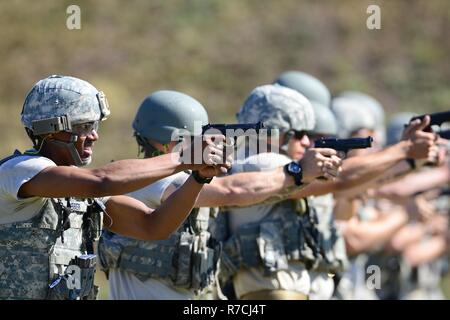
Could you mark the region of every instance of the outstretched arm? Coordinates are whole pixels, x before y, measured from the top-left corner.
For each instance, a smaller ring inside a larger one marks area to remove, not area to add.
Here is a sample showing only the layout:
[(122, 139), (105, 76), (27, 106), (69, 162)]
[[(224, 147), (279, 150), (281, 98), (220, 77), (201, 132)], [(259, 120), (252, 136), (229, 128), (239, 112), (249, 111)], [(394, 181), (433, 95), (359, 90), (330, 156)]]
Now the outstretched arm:
[(361, 193), (360, 185), (374, 181), (388, 169), (394, 166), (407, 157), (407, 150), (409, 147), (409, 143), (403, 140), (402, 142), (373, 154), (369, 154), (350, 158), (343, 161), (342, 172), (336, 180), (323, 182), (320, 181), (314, 182), (294, 194), (295, 198), (304, 198), (307, 194), (316, 196), (357, 187)]
[(408, 263), (412, 266), (417, 266), (425, 263), (430, 262), (444, 255), (448, 250), (448, 243), (445, 236), (441, 235), (436, 235), (422, 242), (412, 244), (405, 248), (403, 252), (403, 256)]
[[(64, 166), (59, 166), (47, 167), (30, 180), (21, 186), (18, 193), (19, 197), (24, 198), (36, 196), (52, 198), (59, 197), (80, 197), (84, 198), (117, 195), (124, 194), (144, 187), (160, 179), (180, 171), (189, 169), (196, 170), (200, 170), (208, 166), (205, 164), (183, 164), (178, 153), (169, 154), (147, 159), (135, 159), (123, 160), (110, 163), (99, 168), (92, 169)], [(204, 158), (208, 159), (211, 157), (221, 157), (222, 150), (214, 146), (210, 146)], [(229, 168), (229, 163), (224, 166)]]
[[(411, 170), (405, 160), (409, 158), (414, 159), (424, 159), (433, 160), (438, 149), (435, 143), (435, 135), (431, 133), (422, 131), (429, 123), (430, 119), (427, 115), (423, 121), (416, 120), (409, 124), (404, 133), (404, 140), (394, 145), (376, 153), (346, 159), (343, 163), (342, 172), (338, 179), (324, 183), (317, 182), (312, 184), (298, 192), (294, 197), (301, 198), (311, 194), (316, 195), (321, 195), (332, 192), (347, 192), (345, 196), (349, 196), (367, 189), (373, 185), (387, 183), (393, 178), (397, 178)], [(350, 190), (355, 187), (357, 190)]]
[[(296, 186), (293, 178), (286, 173), (282, 166), (270, 171), (247, 172), (234, 174), (226, 177), (215, 178), (210, 184), (205, 186), (199, 196), (196, 207), (208, 207), (217, 206), (238, 207), (260, 204), (275, 203), (290, 198), (295, 191), (305, 187), (312, 179), (325, 173), (330, 177), (335, 177), (339, 172), (341, 160), (335, 156), (336, 152), (330, 149), (312, 149), (308, 151), (308, 157), (302, 160), (302, 166), (304, 170), (304, 184), (300, 186)], [(162, 202), (175, 190), (179, 187), (179, 182), (173, 181), (166, 190), (162, 198)], [(324, 154), (331, 158), (323, 158)], [(320, 163), (327, 162), (325, 165)]]
[(375, 249), (376, 247), (385, 243), (403, 226), (407, 223), (408, 218), (406, 213), (401, 211), (395, 211), (382, 216), (374, 221), (360, 221), (358, 218), (354, 217), (346, 222), (340, 222), (343, 234), (349, 254), (356, 254)]
[(270, 198), (275, 202), (275, 198), (282, 200), (289, 197), (292, 192), (300, 188), (294, 184), (294, 179), (286, 174), (282, 167), (272, 171), (262, 172), (239, 173), (224, 177), (215, 179), (210, 185), (204, 187), (199, 196), (196, 206), (201, 207), (224, 206), (247, 206), (262, 202)]
[(450, 172), (448, 166), (443, 166), (436, 168), (434, 168), (415, 173), (410, 174), (402, 179), (384, 186), (376, 190), (376, 197), (396, 198), (395, 199), (408, 197), (413, 195), (418, 192), (429, 190), (438, 187), (446, 185), (450, 179)]
[[(201, 192), (195, 205), (197, 207), (235, 206), (247, 206), (263, 202), (269, 200), (275, 202), (277, 198), (280, 201), (287, 198), (296, 190), (305, 186), (296, 186), (293, 178), (284, 172), (283, 167), (280, 167), (274, 170), (261, 172), (238, 173), (223, 177), (214, 178), (210, 184), (205, 185)], [(165, 190), (161, 199), (162, 203), (182, 185), (179, 181), (174, 180)]]

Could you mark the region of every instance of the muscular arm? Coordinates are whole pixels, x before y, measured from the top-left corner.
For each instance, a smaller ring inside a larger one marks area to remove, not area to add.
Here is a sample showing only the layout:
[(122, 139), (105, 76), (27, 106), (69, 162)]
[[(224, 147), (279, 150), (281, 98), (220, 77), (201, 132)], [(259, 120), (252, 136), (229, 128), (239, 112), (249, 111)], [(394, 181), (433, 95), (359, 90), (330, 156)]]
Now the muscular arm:
[[(211, 184), (205, 187), (199, 198), (197, 206), (216, 206), (239, 207), (260, 204), (275, 203), (290, 198), (294, 190), (300, 189), (294, 183), (294, 179), (285, 173), (282, 166), (270, 171), (245, 172), (213, 180)], [(302, 188), (317, 177), (322, 176), (328, 179), (332, 179), (339, 173), (341, 164), (341, 159), (336, 156), (336, 151), (331, 149), (323, 148), (310, 148), (305, 154), (301, 161), (303, 172), (303, 179), (304, 183), (300, 188)], [(177, 186), (173, 185), (166, 189), (165, 194), (162, 198), (162, 200), (175, 190)], [(283, 163), (287, 159), (283, 159)]]
[(80, 197), (82, 198), (124, 194), (141, 188), (160, 179), (180, 171), (187, 169), (187, 165), (181, 164), (178, 154), (169, 154), (153, 158), (145, 159), (134, 159), (117, 161), (95, 169), (88, 169), (65, 166), (49, 167), (43, 170), (29, 181), (23, 184), (19, 190), (18, 195), (23, 198), (35, 196), (44, 197)]
[(150, 209), (141, 202), (128, 196), (112, 196), (106, 204), (107, 214), (104, 215), (104, 224), (105, 228), (122, 235), (142, 240), (160, 240), (165, 239), (171, 235), (186, 218), (193, 208), (196, 200), (203, 185), (197, 183), (191, 176), (185, 183), (164, 202), (161, 206), (154, 210)]
[(221, 178), (217, 178), (216, 181), (203, 189), (196, 204), (198, 206), (247, 206), (259, 203), (264, 203), (268, 201), (275, 202), (289, 198), (293, 191), (300, 188), (294, 184), (293, 178), (287, 175), (284, 171), (282, 167), (275, 170), (267, 172), (258, 172), (240, 173)]
[(425, 263), (430, 262), (438, 258), (447, 252), (448, 246), (445, 236), (441, 235), (433, 236), (433, 237), (422, 242), (412, 244), (407, 247), (403, 252), (403, 256), (408, 263), (412, 266), (417, 266)]
[(374, 179), (370, 180), (366, 182), (351, 188), (343, 189), (334, 192), (335, 198), (344, 198), (342, 197), (352, 198), (370, 189), (378, 188), (384, 185), (400, 179), (413, 171), (410, 166), (406, 161), (402, 161), (397, 164), (384, 172), (379, 176)]
[(348, 252), (353, 255), (374, 249), (379, 245), (386, 243), (407, 221), (407, 215), (403, 212), (396, 211), (382, 216), (374, 221), (361, 221), (355, 217), (346, 222), (344, 228), (342, 229)]
[(408, 141), (401, 141), (395, 145), (375, 153), (350, 158), (343, 161), (342, 171), (338, 178), (334, 181), (321, 182), (321, 181), (314, 182), (292, 195), (296, 198), (303, 198), (312, 195), (316, 196), (357, 187), (360, 193), (361, 191), (360, 185), (366, 183), (374, 181), (388, 169), (393, 167), (403, 160), (407, 157), (407, 149), (410, 144)]
[(408, 246), (412, 244), (420, 241), (426, 234), (426, 230), (425, 226), (421, 223), (415, 223), (413, 224), (409, 224), (404, 226), (394, 235), (390, 241), (390, 247), (397, 251), (402, 251)]
[[(275, 202), (289, 198), (292, 193), (300, 187), (296, 186), (293, 179), (284, 172), (283, 167), (280, 167), (274, 170), (258, 172), (239, 173), (224, 177), (214, 178), (210, 184), (205, 185), (201, 192), (195, 205), (197, 207), (234, 206), (247, 206), (259, 203), (264, 203), (268, 201)], [(179, 182), (174, 181), (166, 190), (162, 198), (162, 202), (169, 197), (179, 186)]]
[(376, 195), (380, 197), (393, 198), (403, 198), (414, 195), (417, 192), (429, 190), (441, 186), (446, 185), (450, 179), (450, 173), (447, 166), (445, 166), (410, 174), (398, 181), (389, 184), (377, 189)]

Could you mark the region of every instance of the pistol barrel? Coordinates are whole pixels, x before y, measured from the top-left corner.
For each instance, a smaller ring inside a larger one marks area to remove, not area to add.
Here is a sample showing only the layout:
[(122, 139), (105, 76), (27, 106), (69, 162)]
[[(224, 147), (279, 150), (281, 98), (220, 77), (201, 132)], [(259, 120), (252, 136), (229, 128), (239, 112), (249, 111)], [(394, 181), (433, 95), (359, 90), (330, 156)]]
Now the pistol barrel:
[(411, 118), (410, 122), (411, 122), (417, 119), (423, 120), (423, 118), (427, 115), (431, 116), (430, 117), (430, 126), (434, 125), (438, 125), (439, 126), (446, 122), (450, 122), (450, 111), (446, 111), (444, 112), (440, 112), (428, 114), (425, 114)]
[(370, 136), (364, 138), (336, 139), (337, 138), (322, 138), (315, 141), (314, 145), (318, 148), (330, 148), (339, 151), (344, 151), (346, 152), (352, 149), (360, 149), (369, 148), (372, 146), (373, 138)]
[(259, 123), (239, 124), (208, 124), (202, 127), (202, 133), (204, 133), (209, 130), (211, 129), (215, 129), (220, 131), (223, 135), (227, 135), (227, 130), (242, 130), (244, 131), (252, 129), (256, 131), (257, 134), (262, 129), (266, 129), (266, 128), (263, 122), (257, 122)]

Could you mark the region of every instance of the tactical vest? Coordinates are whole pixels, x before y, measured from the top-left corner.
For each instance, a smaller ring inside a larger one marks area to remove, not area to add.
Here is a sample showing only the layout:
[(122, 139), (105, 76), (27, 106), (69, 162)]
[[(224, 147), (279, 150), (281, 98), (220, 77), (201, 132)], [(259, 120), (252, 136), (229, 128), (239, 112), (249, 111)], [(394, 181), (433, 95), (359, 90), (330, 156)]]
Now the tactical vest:
[(306, 199), (288, 200), (275, 204), (269, 214), (259, 221), (248, 223), (240, 226), (232, 236), (224, 242), (220, 274), (222, 281), (226, 281), (242, 268), (252, 268), (263, 267), (264, 272), (267, 276), (274, 272), (288, 268), (288, 261), (299, 261), (305, 264), (307, 269), (315, 269), (322, 258), (320, 250), (320, 240), (318, 231), (316, 227), (318, 223), (317, 217), (314, 211), (310, 210)]
[[(95, 199), (87, 199), (79, 200), (71, 198), (64, 199), (48, 199), (37, 215), (31, 219), (26, 221), (0, 225), (0, 299), (95, 299), (97, 289), (94, 285), (95, 259), (93, 252), (93, 244), (100, 234), (102, 219), (103, 204)], [(14, 155), (0, 161), (0, 165), (13, 157), (22, 155), (17, 151)]]
[(345, 245), (345, 241), (340, 233), (337, 229), (333, 213), (333, 195), (331, 194), (321, 196), (308, 198), (310, 208), (318, 218), (318, 223), (315, 227), (318, 231), (318, 243), (320, 254), (319, 260), (316, 265), (315, 271), (320, 272), (335, 274), (343, 272), (348, 263)]
[(98, 251), (101, 268), (106, 274), (111, 269), (117, 269), (133, 273), (139, 280), (144, 281), (151, 278), (166, 280), (180, 288), (192, 289), (198, 293), (213, 284), (216, 276), (219, 258), (221, 253), (221, 243), (210, 233), (208, 228), (218, 212), (216, 208), (201, 208), (193, 210), (183, 225), (166, 240), (154, 241), (145, 241), (129, 238), (107, 231), (103, 232), (98, 245)]

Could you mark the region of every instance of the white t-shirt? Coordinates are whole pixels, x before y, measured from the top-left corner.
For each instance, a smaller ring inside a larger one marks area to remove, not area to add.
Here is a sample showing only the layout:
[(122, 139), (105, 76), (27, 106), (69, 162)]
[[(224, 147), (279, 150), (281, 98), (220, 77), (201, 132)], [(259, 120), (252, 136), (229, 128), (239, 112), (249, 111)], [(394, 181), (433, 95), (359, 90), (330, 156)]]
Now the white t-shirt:
[[(260, 153), (262, 154), (253, 155), (247, 158), (239, 165), (233, 165), (232, 169), (232, 173), (245, 172), (256, 172), (273, 170), (292, 161), (291, 159), (284, 155), (273, 153)], [(234, 208), (229, 210), (229, 221), (230, 231), (234, 232), (242, 225), (260, 220), (268, 214), (276, 204), (265, 204), (261, 205), (256, 205), (240, 208)]]
[(52, 167), (57, 165), (51, 160), (41, 156), (36, 156), (24, 155), (15, 157), (3, 163), (0, 167), (0, 224), (6, 224), (16, 222), (20, 222), (28, 220), (36, 216), (44, 205), (47, 199), (41, 197), (19, 198), (18, 191), (23, 184), (29, 181), (44, 169), (48, 167)]
[[(299, 262), (290, 262), (288, 269), (275, 272), (269, 277), (264, 276), (262, 268), (240, 269), (233, 279), (234, 288), (237, 296), (239, 298), (248, 293), (263, 290), (283, 290), (296, 291), (308, 295), (309, 293), (311, 284), (309, 275), (303, 264)], [(292, 161), (291, 159), (283, 155), (274, 153), (262, 153), (248, 157), (242, 164), (233, 167), (233, 172), (268, 171), (284, 165)], [(230, 221), (230, 231), (235, 232), (239, 226), (252, 222), (260, 221), (263, 218), (270, 212), (275, 204), (267, 204), (265, 205), (256, 205), (243, 208), (230, 209)]]
[(189, 174), (185, 172), (180, 172), (173, 175), (166, 177), (151, 184), (141, 189), (132, 192), (127, 195), (139, 200), (145, 204), (149, 207), (154, 209), (160, 206), (163, 195), (168, 187), (172, 184), (177, 186), (181, 186), (189, 178)]
[[(109, 273), (109, 299), (117, 300), (187, 300), (194, 299), (195, 295), (193, 291), (182, 288), (178, 288), (167, 281), (160, 279), (148, 279), (144, 281), (139, 280), (133, 273), (117, 269), (111, 269)], [(180, 172), (160, 180), (141, 189), (127, 194), (141, 201), (151, 208), (158, 208), (161, 204), (161, 199), (166, 189), (172, 184), (178, 186), (184, 183), (190, 175), (184, 172)]]
[(159, 279), (148, 279), (144, 281), (139, 280), (133, 273), (116, 269), (110, 269), (109, 276), (109, 299), (112, 300), (191, 300), (195, 298), (194, 292), (183, 288), (177, 288), (167, 281)]

